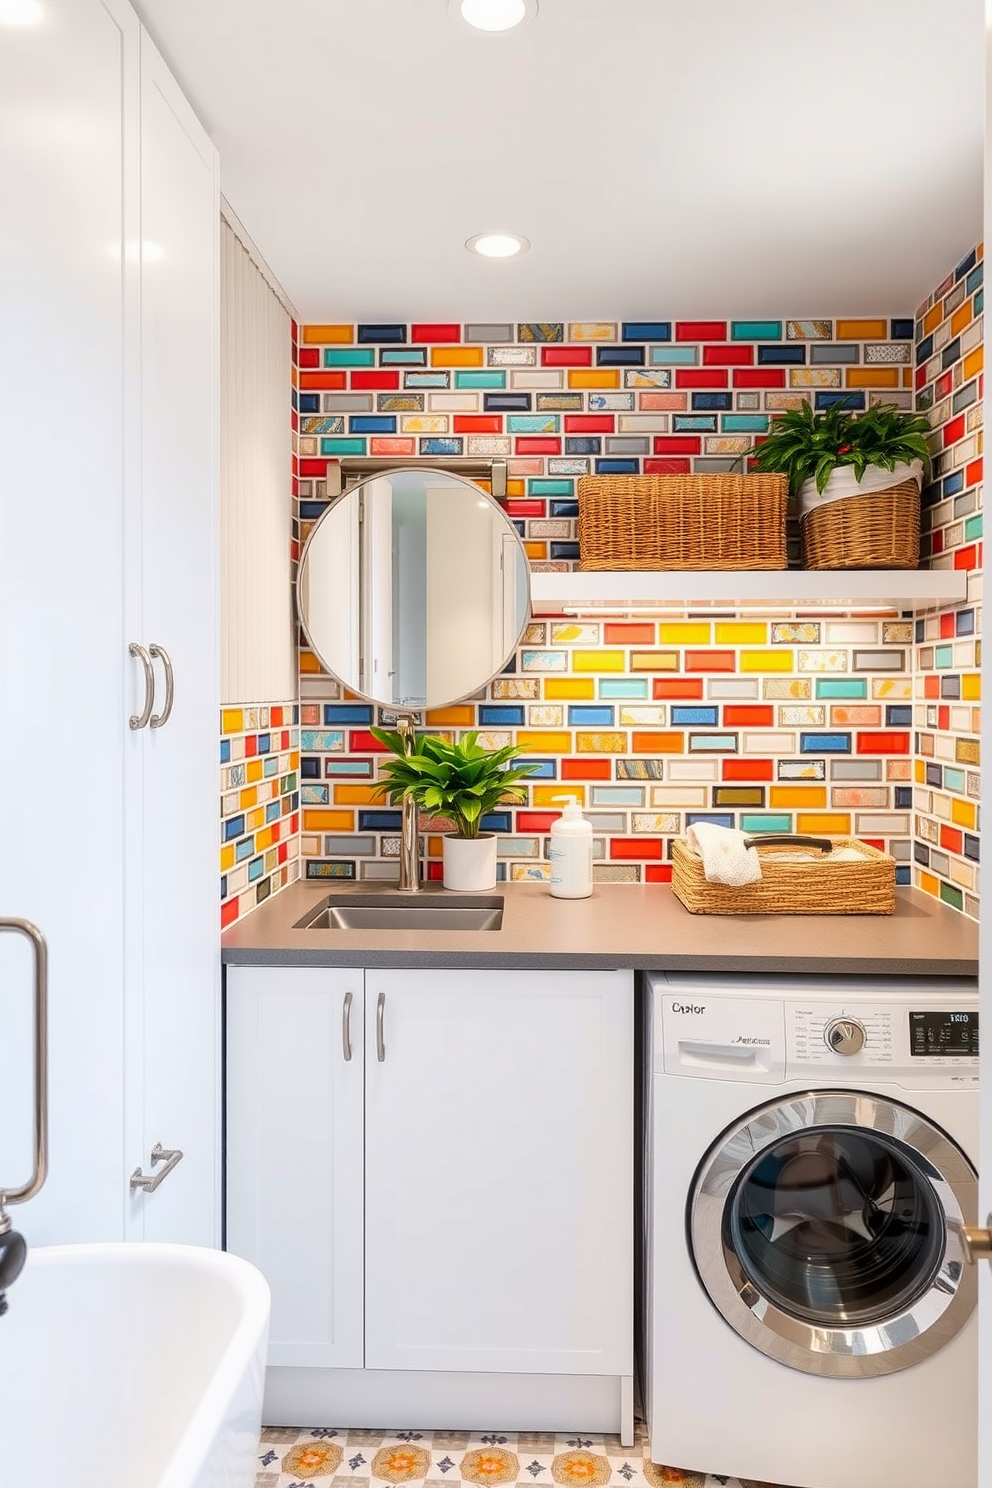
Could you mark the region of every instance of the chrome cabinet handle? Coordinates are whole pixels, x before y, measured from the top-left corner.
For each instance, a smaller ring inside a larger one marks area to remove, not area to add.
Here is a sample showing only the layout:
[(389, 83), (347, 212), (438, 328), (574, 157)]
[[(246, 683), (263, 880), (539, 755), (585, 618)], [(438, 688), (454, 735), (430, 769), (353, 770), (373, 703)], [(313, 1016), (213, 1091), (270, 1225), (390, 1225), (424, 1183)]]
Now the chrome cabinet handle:
[(17, 1203), (29, 1200), (39, 1192), (47, 1177), (48, 1113), (47, 1090), (47, 1007), (48, 999), (46, 942), (37, 927), (24, 918), (0, 919), (0, 932), (13, 932), (23, 935), (31, 942), (34, 961), (34, 1143), (33, 1172), (27, 1183), (17, 1188), (0, 1188), (0, 1218), (2, 1218), (4, 1202)]
[(384, 1031), (384, 1019), (385, 993), (380, 992), (377, 999), (376, 1018), (376, 1050), (378, 1062), (384, 1062), (385, 1058)]
[(130, 1178), (130, 1188), (132, 1192), (139, 1188), (148, 1193), (153, 1193), (183, 1158), (183, 1152), (177, 1149), (171, 1150), (164, 1150), (159, 1142), (151, 1150), (151, 1163), (153, 1167), (160, 1162), (165, 1163), (160, 1171), (152, 1175), (145, 1175), (140, 1166), (134, 1170)]
[(165, 725), (171, 716), (174, 700), (174, 674), (171, 659), (165, 649), (156, 643), (152, 643), (147, 650), (151, 659), (162, 659), (165, 671), (166, 692), (164, 708), (161, 713), (150, 717), (150, 727), (154, 730)]
[(148, 653), (142, 645), (132, 642), (129, 646), (129, 655), (140, 660), (144, 671), (145, 691), (144, 705), (141, 713), (132, 715), (129, 720), (129, 726), (131, 730), (140, 730), (148, 724), (151, 714), (154, 700), (155, 682), (153, 667)]
[(350, 1019), (353, 995), (350, 991), (344, 995), (342, 1014), (342, 1032), (343, 1054), (345, 1062), (350, 1062), (352, 1058), (352, 1047), (350, 1033)]

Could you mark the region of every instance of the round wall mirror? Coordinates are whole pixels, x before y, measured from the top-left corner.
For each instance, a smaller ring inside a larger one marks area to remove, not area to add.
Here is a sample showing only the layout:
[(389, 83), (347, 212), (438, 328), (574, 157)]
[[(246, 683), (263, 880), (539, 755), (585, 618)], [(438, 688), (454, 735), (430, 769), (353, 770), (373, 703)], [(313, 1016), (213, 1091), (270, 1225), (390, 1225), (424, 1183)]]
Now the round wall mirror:
[(300, 619), (308, 642), (323, 667), (357, 695), (393, 710), (419, 710), (444, 706), (476, 693), (506, 666), (530, 616), (529, 565), (518, 533), (494, 500), (469, 480), (431, 468), (405, 468), (374, 476), (345, 491), (316, 521), (301, 555), (297, 584)]

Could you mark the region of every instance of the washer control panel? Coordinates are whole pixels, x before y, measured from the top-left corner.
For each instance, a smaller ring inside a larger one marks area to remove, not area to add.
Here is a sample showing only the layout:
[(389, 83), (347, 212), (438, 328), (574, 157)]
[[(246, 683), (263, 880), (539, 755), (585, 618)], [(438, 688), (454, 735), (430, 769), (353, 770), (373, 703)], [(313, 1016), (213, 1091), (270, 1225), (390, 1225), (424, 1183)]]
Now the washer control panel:
[(822, 1064), (835, 1055), (837, 1064), (857, 1056), (860, 1066), (893, 1063), (896, 1041), (895, 1030), (899, 1018), (905, 1016), (904, 1009), (857, 1006), (848, 1009), (821, 1003), (791, 1004), (787, 1009), (792, 1060), (796, 1062)]

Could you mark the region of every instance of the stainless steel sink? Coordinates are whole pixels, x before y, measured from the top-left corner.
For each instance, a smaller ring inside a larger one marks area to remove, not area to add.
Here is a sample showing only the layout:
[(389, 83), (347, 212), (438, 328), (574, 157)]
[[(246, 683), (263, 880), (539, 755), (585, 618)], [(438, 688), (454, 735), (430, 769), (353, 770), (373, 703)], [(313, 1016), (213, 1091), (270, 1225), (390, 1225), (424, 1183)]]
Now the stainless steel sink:
[(459, 931), (499, 930), (501, 926), (504, 900), (498, 896), (448, 898), (436, 893), (408, 896), (394, 893), (367, 895), (356, 894), (328, 896), (292, 927), (303, 929), (345, 929)]

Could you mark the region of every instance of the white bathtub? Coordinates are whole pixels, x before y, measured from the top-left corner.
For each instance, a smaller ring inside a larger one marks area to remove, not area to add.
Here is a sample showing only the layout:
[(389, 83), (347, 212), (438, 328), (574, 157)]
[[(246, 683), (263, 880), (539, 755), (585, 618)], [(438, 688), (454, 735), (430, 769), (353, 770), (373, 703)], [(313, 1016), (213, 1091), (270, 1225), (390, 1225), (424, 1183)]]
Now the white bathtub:
[(22, 1488), (31, 1483), (63, 1481), (77, 1488), (251, 1488), (257, 1462), (269, 1304), (268, 1285), (252, 1265), (222, 1252), (172, 1245), (104, 1244), (43, 1248), (30, 1252), (24, 1272), (8, 1293), (9, 1311), (0, 1321), (0, 1486)]

